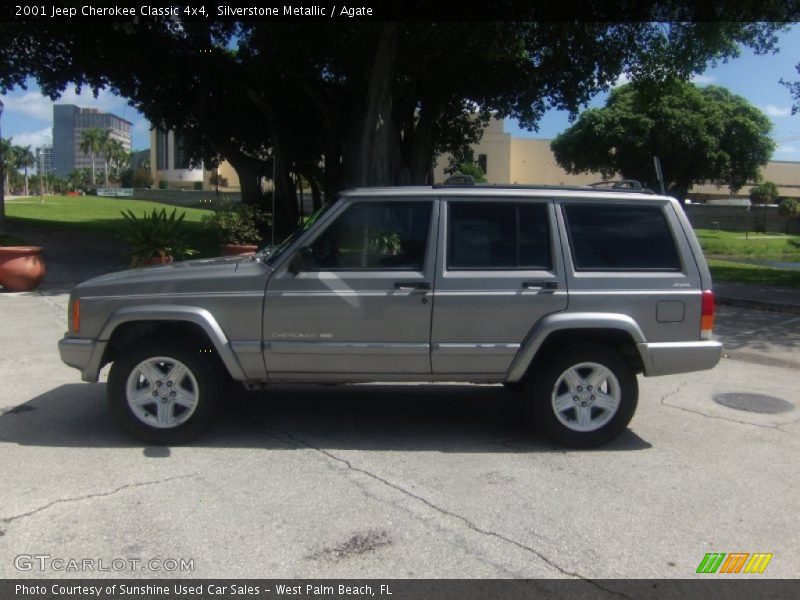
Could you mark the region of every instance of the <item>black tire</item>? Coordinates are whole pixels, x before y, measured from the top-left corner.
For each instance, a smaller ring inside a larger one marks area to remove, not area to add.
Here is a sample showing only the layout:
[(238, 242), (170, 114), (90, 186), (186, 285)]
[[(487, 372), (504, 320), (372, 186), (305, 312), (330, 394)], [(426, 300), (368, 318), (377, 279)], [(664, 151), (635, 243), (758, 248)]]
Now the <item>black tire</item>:
[(503, 382), (503, 386), (508, 390), (515, 393), (521, 393), (525, 390), (525, 385), (523, 381), (519, 381), (517, 382)]
[[(550, 438), (562, 445), (575, 448), (591, 448), (599, 446), (618, 436), (628, 425), (636, 409), (638, 400), (638, 386), (636, 374), (616, 350), (603, 345), (593, 344), (580, 344), (565, 349), (537, 367), (529, 381), (528, 390), (537, 427)], [(589, 389), (586, 383), (591, 383), (592, 375), (603, 378), (603, 371), (593, 365), (606, 369), (611, 374), (601, 381), (600, 393), (595, 396), (592, 391), (597, 392), (596, 385)], [(555, 398), (562, 398), (562, 406), (571, 401), (571, 405), (557, 411)], [(616, 409), (612, 410), (599, 404), (609, 404), (609, 400), (616, 400)], [(578, 377), (570, 382), (565, 379), (568, 372)], [(581, 424), (578, 410), (585, 420)]]
[[(107, 387), (107, 397), (112, 414), (126, 430), (148, 445), (174, 445), (186, 443), (203, 433), (213, 423), (219, 404), (219, 385), (214, 367), (200, 353), (200, 348), (169, 340), (151, 339), (127, 350), (113, 362), (109, 375)], [(135, 369), (141, 375), (130, 383), (138, 390), (141, 397), (153, 393), (154, 401), (134, 408), (134, 402), (128, 402), (128, 383)], [(151, 358), (155, 361), (150, 367), (159, 369), (159, 387), (151, 385), (138, 367)], [(176, 388), (169, 380), (172, 370), (180, 362), (188, 372), (181, 378)], [(158, 426), (160, 410), (165, 410), (165, 422)], [(184, 405), (194, 397), (193, 409)], [(156, 360), (159, 356), (168, 359), (164, 361)], [(174, 419), (174, 426), (168, 423)]]

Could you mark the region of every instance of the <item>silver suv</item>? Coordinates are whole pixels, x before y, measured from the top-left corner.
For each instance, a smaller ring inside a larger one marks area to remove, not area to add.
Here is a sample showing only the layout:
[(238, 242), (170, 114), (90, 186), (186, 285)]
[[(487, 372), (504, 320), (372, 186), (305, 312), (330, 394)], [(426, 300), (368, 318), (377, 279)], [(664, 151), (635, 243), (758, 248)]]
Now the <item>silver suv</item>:
[(602, 191), (590, 188), (563, 188), (446, 185), (430, 187), (359, 189), (345, 192), (281, 245), (253, 256), (198, 260), (109, 274), (82, 283), (71, 293), (68, 334), (58, 344), (63, 362), (80, 370), (84, 381), (96, 382), (102, 365), (112, 363), (107, 386), (111, 411), (128, 430), (151, 445), (182, 443), (200, 434), (212, 422), (224, 381), (231, 379), (253, 389), (272, 383), (326, 383), (436, 381), (502, 384), (524, 393), (540, 429), (560, 444), (591, 448), (612, 439), (628, 425), (638, 403), (637, 375), (664, 375), (713, 368), (720, 359), (721, 345), (711, 339), (715, 305), (710, 275), (695, 235), (679, 204), (671, 198), (635, 191)]

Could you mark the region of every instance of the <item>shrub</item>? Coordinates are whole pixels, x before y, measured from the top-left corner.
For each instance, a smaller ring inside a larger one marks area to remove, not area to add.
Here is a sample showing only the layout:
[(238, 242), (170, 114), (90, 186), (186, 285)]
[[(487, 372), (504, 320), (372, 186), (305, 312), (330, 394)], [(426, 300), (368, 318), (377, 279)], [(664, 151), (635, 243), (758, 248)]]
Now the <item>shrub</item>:
[(786, 198), (779, 204), (779, 214), (791, 218), (800, 218), (800, 202), (793, 198)]
[(175, 208), (168, 216), (164, 208), (160, 210), (154, 209), (149, 214), (145, 211), (142, 218), (138, 218), (131, 209), (120, 212), (126, 221), (124, 228), (119, 233), (120, 237), (132, 247), (131, 254), (131, 266), (145, 266), (152, 257), (169, 256), (176, 260), (181, 260), (197, 253), (187, 246), (187, 232), (183, 223), (186, 212), (177, 215)]
[(197, 181), (193, 182), (193, 189), (197, 191), (201, 191), (203, 188), (203, 183), (200, 181)]
[(749, 195), (752, 204), (756, 205), (763, 204), (773, 204), (777, 201), (779, 194), (777, 186), (772, 181), (766, 181), (752, 187)]
[(266, 212), (257, 208), (239, 203), (225, 201), (220, 204), (213, 214), (204, 216), (202, 220), (202, 224), (207, 233), (220, 244), (257, 244), (261, 242), (264, 234), (268, 228), (269, 218)]
[(159, 189), (164, 190), (168, 189), (168, 182), (165, 180), (160, 180), (158, 186)]

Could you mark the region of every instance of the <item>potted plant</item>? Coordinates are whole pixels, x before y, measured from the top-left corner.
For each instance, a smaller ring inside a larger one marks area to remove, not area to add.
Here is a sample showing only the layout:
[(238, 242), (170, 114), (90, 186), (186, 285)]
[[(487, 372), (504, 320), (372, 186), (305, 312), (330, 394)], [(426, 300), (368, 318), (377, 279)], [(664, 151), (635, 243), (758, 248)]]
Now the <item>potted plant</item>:
[(178, 216), (174, 208), (169, 215), (164, 208), (160, 210), (154, 208), (149, 215), (146, 210), (143, 217), (139, 218), (130, 210), (120, 212), (126, 220), (126, 226), (120, 233), (120, 237), (132, 247), (131, 254), (131, 267), (138, 267), (157, 264), (171, 263), (175, 260), (182, 260), (197, 253), (187, 246), (187, 233), (183, 225), (184, 211)]
[(268, 218), (265, 212), (254, 207), (230, 202), (225, 202), (218, 207), (213, 214), (204, 216), (202, 220), (203, 227), (207, 233), (220, 243), (222, 256), (251, 254), (258, 250), (258, 245), (262, 240), (262, 232), (267, 228)]
[(0, 246), (0, 284), (5, 290), (17, 292), (33, 290), (40, 284), (46, 274), (46, 267), (42, 253), (42, 248), (37, 246), (21, 246)]

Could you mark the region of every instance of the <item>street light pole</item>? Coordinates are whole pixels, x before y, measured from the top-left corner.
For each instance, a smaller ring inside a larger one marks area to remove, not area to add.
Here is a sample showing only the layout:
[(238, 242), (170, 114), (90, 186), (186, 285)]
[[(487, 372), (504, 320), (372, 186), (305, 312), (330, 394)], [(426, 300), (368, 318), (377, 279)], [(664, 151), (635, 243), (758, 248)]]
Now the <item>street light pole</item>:
[[(5, 208), (4, 204), (5, 200), (5, 173), (6, 171), (5, 156), (0, 152), (0, 237), (5, 236)], [(1, 120), (4, 107), (2, 100), (0, 100), (0, 120)], [(2, 143), (1, 129), (0, 132), (0, 146)]]

